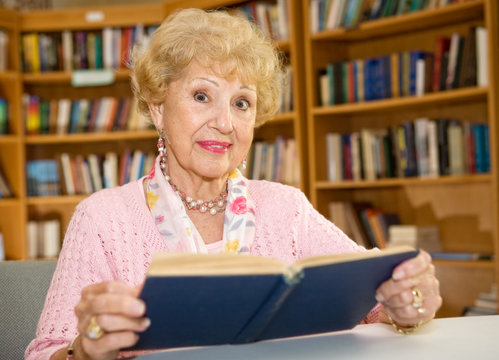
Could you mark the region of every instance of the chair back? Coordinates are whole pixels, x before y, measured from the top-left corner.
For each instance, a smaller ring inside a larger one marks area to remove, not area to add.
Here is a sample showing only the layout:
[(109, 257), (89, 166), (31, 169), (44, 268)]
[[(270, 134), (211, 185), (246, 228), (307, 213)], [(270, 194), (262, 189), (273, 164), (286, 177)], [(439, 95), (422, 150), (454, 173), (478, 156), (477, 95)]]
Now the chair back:
[(0, 261), (0, 359), (12, 360), (23, 359), (25, 351), (29, 343), (35, 338), (36, 328), (57, 261), (53, 260), (34, 260), (32, 261)]

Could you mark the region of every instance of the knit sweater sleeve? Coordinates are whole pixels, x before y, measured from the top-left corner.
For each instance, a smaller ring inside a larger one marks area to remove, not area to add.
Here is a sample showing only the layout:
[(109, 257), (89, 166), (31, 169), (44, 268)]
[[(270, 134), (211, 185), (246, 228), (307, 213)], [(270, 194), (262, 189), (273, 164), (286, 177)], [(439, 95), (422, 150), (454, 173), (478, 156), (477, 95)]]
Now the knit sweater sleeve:
[(73, 337), (77, 334), (74, 308), (81, 296), (81, 289), (90, 284), (112, 279), (112, 273), (106, 261), (100, 238), (95, 226), (96, 223), (84, 205), (80, 205), (76, 209), (68, 227), (57, 265), (46, 299), (45, 304), (38, 325), (35, 339), (31, 342), (26, 351), (26, 360), (47, 359), (58, 349), (67, 345)]
[(145, 202), (141, 182), (133, 182), (119, 188), (106, 189), (93, 194), (78, 205), (68, 226), (58, 261), (37, 328), (36, 337), (29, 345), (25, 354), (27, 360), (46, 360), (58, 349), (66, 346), (77, 333), (77, 319), (73, 310), (80, 299), (82, 289), (91, 284), (109, 281), (120, 281), (133, 287), (143, 281), (153, 253), (164, 249)]

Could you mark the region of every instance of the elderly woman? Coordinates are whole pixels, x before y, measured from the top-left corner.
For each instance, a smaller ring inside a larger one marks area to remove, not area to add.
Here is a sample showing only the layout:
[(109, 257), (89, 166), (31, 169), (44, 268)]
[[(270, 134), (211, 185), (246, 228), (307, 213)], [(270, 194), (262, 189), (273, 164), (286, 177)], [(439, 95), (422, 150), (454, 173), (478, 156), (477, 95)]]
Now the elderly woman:
[[(146, 305), (137, 297), (154, 252), (181, 252), (198, 253), (231, 251), (281, 259), (289, 263), (310, 255), (366, 251), (316, 211), (299, 190), (282, 184), (245, 179), (237, 169), (250, 149), (254, 129), (273, 116), (278, 106), (278, 91), (282, 74), (278, 55), (272, 44), (247, 20), (224, 13), (189, 9), (169, 16), (155, 33), (147, 48), (137, 52), (133, 69), (133, 88), (143, 114), (149, 116), (158, 131), (158, 158), (149, 176), (120, 187), (97, 192), (78, 205), (67, 231), (57, 267), (40, 320), (36, 338), (27, 349), (27, 359), (112, 359), (125, 354), (119, 350), (134, 345), (151, 320), (144, 317)], [(381, 285), (377, 293), (378, 304), (362, 322), (390, 322), (400, 329), (410, 328), (432, 318), (441, 304), (438, 285), (429, 255), (422, 251), (418, 256), (401, 264), (394, 270), (392, 278)]]

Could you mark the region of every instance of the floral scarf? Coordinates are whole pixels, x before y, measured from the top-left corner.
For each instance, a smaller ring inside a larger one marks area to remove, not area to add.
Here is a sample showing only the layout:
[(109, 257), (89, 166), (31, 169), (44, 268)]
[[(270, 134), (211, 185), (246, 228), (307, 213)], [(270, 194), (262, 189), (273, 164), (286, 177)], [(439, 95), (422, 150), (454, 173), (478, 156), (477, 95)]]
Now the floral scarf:
[[(188, 216), (184, 204), (163, 175), (159, 163), (159, 157), (157, 157), (153, 168), (148, 176), (147, 193), (147, 202), (160, 234), (165, 242), (169, 252), (198, 253), (208, 253), (207, 248), (200, 234)], [(228, 176), (228, 195), (224, 218), (223, 241), (223, 252), (249, 253), (255, 236), (255, 214), (254, 205), (247, 186), (247, 179), (240, 174), (239, 170), (235, 169)]]

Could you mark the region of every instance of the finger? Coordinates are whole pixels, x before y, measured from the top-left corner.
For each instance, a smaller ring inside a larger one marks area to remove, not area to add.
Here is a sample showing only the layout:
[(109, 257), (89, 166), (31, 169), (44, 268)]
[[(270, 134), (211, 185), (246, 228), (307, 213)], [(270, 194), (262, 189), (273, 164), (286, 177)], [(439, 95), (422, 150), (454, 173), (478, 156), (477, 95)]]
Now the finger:
[(411, 259), (407, 260), (403, 262), (395, 268), (392, 274), (392, 278), (395, 280), (401, 280), (410, 277), (416, 276), (421, 273), (426, 271), (426, 270), (431, 264), (431, 257), (425, 250), (420, 250), (419, 254), (415, 257)]
[(378, 288), (376, 294), (376, 299), (381, 302), (385, 302), (390, 301), (394, 297), (405, 292), (411, 293), (413, 288), (417, 286), (420, 290), (427, 289), (437, 289), (438, 293), (438, 281), (434, 275), (434, 269), (432, 264), (431, 267), (427, 269), (427, 273), (422, 273), (417, 276), (397, 281), (390, 279), (382, 283)]
[(145, 317), (141, 318), (133, 318), (117, 315), (106, 314), (97, 316), (97, 321), (100, 327), (106, 332), (130, 331), (139, 332), (143, 332), (149, 327), (150, 323), (150, 319)]
[(96, 314), (108, 313), (115, 313), (135, 317), (142, 316), (145, 311), (145, 305), (143, 301), (136, 298), (141, 291), (135, 287), (133, 288), (121, 283), (115, 282), (110, 283), (104, 283), (92, 285), (85, 288), (82, 293), (82, 298), (75, 308), (76, 315), (82, 320)]
[(116, 358), (110, 354), (117, 353), (120, 349), (130, 347), (136, 344), (139, 338), (135, 332), (129, 331), (124, 331), (122, 332), (116, 332), (108, 333), (99, 339), (95, 340), (88, 339), (86, 336), (81, 339), (81, 344), (85, 353), (89, 355), (90, 358)]
[(129, 296), (114, 294), (102, 294), (97, 296), (91, 301), (84, 303), (78, 304), (75, 310), (79, 319), (79, 331), (85, 331), (89, 324), (92, 316), (97, 315), (112, 314), (132, 318), (138, 318), (143, 316), (145, 312), (145, 304), (142, 300)]
[(82, 290), (82, 298), (90, 297), (90, 298), (100, 294), (106, 293), (110, 293), (128, 295), (132, 296), (137, 297), (141, 290), (136, 287), (131, 287), (121, 282), (115, 281), (111, 281), (107, 282), (103, 282), (89, 285)]
[(392, 318), (400, 324), (415, 324), (421, 321), (426, 321), (432, 319), (435, 315), (436, 312), (440, 307), (442, 303), (442, 298), (438, 295), (428, 298), (423, 302), (423, 307), (417, 308), (411, 305), (413, 304), (401, 307), (397, 307), (385, 306), (386, 311), (390, 314)]

